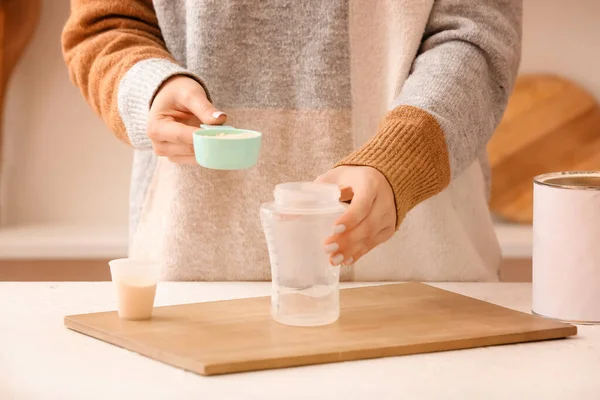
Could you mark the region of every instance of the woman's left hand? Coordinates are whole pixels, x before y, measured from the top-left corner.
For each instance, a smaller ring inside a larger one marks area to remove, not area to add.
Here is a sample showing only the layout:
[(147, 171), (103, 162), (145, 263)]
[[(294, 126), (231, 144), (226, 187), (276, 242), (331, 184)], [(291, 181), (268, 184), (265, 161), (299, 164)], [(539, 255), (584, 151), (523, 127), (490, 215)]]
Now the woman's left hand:
[(333, 229), (333, 235), (326, 240), (325, 249), (330, 255), (330, 263), (335, 266), (340, 264), (349, 265), (357, 261), (375, 247), (391, 238), (395, 231), (397, 217), (394, 194), (388, 181), (384, 175), (374, 168), (363, 166), (339, 166), (316, 178), (317, 182), (337, 184), (342, 190), (340, 201), (351, 201), (350, 205), (343, 215), (337, 220)]

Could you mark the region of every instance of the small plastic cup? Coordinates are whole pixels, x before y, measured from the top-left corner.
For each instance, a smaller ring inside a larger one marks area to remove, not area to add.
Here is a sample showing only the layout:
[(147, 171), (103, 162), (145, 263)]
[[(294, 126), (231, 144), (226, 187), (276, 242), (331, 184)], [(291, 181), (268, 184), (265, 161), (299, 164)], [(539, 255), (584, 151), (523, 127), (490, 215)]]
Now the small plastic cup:
[(159, 264), (149, 261), (126, 258), (109, 261), (111, 276), (114, 287), (116, 291), (119, 317), (124, 320), (137, 321), (151, 319), (159, 273)]

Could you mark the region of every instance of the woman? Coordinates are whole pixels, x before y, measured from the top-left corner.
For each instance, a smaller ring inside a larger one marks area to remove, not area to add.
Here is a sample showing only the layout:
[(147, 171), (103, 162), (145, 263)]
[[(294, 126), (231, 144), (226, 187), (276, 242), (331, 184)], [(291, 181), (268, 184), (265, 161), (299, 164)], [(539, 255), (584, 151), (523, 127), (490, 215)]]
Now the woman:
[[(327, 242), (333, 264), (355, 265), (343, 269), (342, 280), (497, 280), (500, 253), (487, 206), (488, 182), (485, 148), (504, 111), (520, 62), (521, 1), (413, 0), (250, 1), (172, 0), (72, 0), (72, 11), (63, 33), (64, 54), (72, 80), (117, 137), (135, 149), (132, 179), (130, 254), (157, 257), (164, 265), (165, 280), (269, 280), (269, 263), (258, 216), (259, 204), (270, 199), (276, 183), (317, 179), (351, 188), (342, 200), (353, 200)], [(258, 166), (247, 171), (218, 171), (201, 168), (194, 161), (192, 133), (201, 124), (224, 124), (261, 131), (265, 141)]]

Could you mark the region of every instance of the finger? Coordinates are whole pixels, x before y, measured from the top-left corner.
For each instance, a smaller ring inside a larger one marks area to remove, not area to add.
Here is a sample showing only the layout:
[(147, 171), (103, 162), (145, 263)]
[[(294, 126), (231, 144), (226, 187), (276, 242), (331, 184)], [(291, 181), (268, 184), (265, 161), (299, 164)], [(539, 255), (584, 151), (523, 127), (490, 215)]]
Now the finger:
[(352, 230), (360, 224), (370, 213), (375, 199), (375, 190), (368, 185), (363, 186), (353, 185), (353, 195), (351, 204), (340, 218), (336, 221), (336, 225), (334, 227), (334, 233), (338, 234)]
[(193, 164), (197, 164), (197, 162), (195, 156), (171, 156), (167, 158), (171, 161), (171, 162), (179, 164), (186, 164), (190, 165)]
[(376, 198), (373, 203), (370, 211), (367, 217), (355, 228), (338, 234), (334, 234), (325, 241), (326, 249), (332, 250), (329, 252), (339, 251), (347, 255), (356, 252), (349, 249), (361, 242), (374, 237), (385, 227), (391, 227), (387, 214), (385, 204), (380, 198)]
[(205, 92), (199, 84), (195, 89), (182, 94), (179, 100), (182, 106), (194, 114), (203, 124), (220, 125), (225, 123), (227, 119), (227, 115), (223, 112), (217, 109), (208, 99)]
[(378, 234), (373, 237), (365, 239), (364, 241), (355, 246), (352, 250), (348, 251), (344, 257), (343, 265), (351, 265), (355, 263), (372, 250), (392, 237), (394, 232), (393, 228), (386, 227), (381, 230)]
[(319, 176), (315, 179), (315, 182), (320, 183), (336, 183), (337, 179), (337, 173), (336, 175), (337, 170), (333, 169)]
[(351, 200), (353, 196), (353, 192), (351, 187), (347, 185), (339, 183), (342, 170), (338, 168), (334, 168), (326, 173), (317, 177), (314, 182), (320, 183), (324, 183), (337, 184), (341, 192), (339, 201), (343, 202), (347, 202)]
[(369, 241), (366, 241), (364, 248), (360, 249), (350, 257), (353, 263), (357, 262), (359, 260), (369, 252), (381, 244), (387, 241), (392, 237), (394, 233), (394, 229), (386, 227), (379, 232), (376, 236)]
[(354, 264), (361, 258), (369, 252), (370, 250), (366, 244), (360, 248), (352, 255), (346, 258), (342, 263), (343, 265), (348, 266)]
[(339, 187), (341, 192), (340, 198), (340, 202), (347, 202), (351, 201), (354, 195), (352, 188), (348, 186), (343, 185)]
[[(354, 257), (350, 254), (346, 255), (342, 253), (340, 253), (330, 258), (330, 263), (332, 266), (345, 265), (347, 266), (353, 264), (355, 261)], [(356, 248), (353, 254), (365, 254), (369, 251), (364, 242), (360, 242), (360, 246)]]
[(178, 143), (164, 142), (154, 142), (153, 146), (155, 154), (159, 156), (166, 156), (170, 157), (175, 156), (194, 156), (194, 149), (192, 145)]
[(382, 228), (380, 224), (380, 218), (377, 216), (372, 214), (360, 224), (356, 228), (331, 238), (332, 242), (327, 244), (325, 248), (326, 250), (331, 252), (331, 256), (330, 258), (333, 265), (337, 262), (341, 262), (347, 260), (355, 254), (359, 252), (362, 247), (368, 244), (371, 240)]
[(190, 113), (188, 113), (184, 118), (178, 119), (177, 120), (177, 121), (189, 126), (198, 127), (202, 124), (202, 123), (199, 118), (198, 118), (194, 115)]
[(159, 120), (148, 125), (148, 137), (155, 142), (166, 142), (193, 145), (193, 134), (199, 127), (189, 126), (182, 123), (171, 120)]

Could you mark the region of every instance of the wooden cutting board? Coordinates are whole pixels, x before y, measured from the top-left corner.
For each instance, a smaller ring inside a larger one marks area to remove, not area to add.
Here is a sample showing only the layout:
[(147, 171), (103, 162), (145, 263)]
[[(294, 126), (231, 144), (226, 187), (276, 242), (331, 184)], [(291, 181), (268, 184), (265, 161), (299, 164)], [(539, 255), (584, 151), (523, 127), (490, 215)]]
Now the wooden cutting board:
[(533, 179), (536, 175), (549, 172), (583, 170), (600, 170), (600, 107), (594, 97), (578, 85), (566, 79), (553, 75), (534, 74), (519, 76), (502, 120), (487, 148), (492, 172), (492, 180), (490, 208), (494, 213), (512, 222), (531, 223), (533, 211)]
[(269, 298), (265, 297), (160, 307), (155, 308), (153, 320), (136, 322), (121, 321), (115, 312), (109, 312), (69, 316), (65, 317), (65, 325), (69, 328), (168, 364), (203, 375), (210, 375), (412, 354), (559, 338), (577, 334), (577, 327), (552, 321), (418, 283), (409, 283), (346, 289), (342, 290), (340, 296), (342, 307), (340, 319), (335, 323), (324, 327), (306, 328), (288, 327), (272, 321), (269, 314)]

